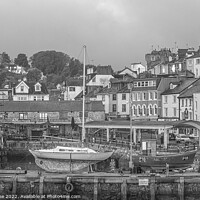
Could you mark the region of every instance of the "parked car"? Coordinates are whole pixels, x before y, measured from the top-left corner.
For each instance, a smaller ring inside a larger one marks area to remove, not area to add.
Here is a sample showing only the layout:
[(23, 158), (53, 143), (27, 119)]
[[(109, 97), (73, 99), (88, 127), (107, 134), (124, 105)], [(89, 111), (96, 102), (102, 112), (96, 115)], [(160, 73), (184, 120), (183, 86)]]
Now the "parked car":
[(183, 141), (186, 142), (190, 142), (191, 141), (189, 137), (190, 136), (188, 136), (184, 134), (180, 134), (176, 136), (176, 141), (179, 142)]

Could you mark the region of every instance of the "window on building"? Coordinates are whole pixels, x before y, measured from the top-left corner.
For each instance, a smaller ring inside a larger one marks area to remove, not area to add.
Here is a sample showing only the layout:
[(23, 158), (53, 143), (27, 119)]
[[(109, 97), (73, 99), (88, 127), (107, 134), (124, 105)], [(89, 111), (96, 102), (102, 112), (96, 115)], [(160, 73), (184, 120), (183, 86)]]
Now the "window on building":
[(144, 87), (145, 85), (145, 83), (143, 82), (141, 82), (141, 86)]
[(190, 99), (189, 102), (189, 106), (192, 106), (192, 99)]
[(153, 81), (149, 81), (149, 86), (153, 86)]
[(28, 114), (26, 113), (19, 113), (19, 119), (21, 120), (28, 119)]
[(126, 112), (126, 104), (122, 104), (122, 112)]
[(164, 103), (167, 103), (168, 101), (168, 96), (164, 96)]
[(177, 113), (176, 112), (176, 107), (173, 108), (174, 117), (176, 117)]
[(154, 92), (154, 98), (156, 101), (157, 97), (157, 92)]
[(138, 106), (138, 115), (142, 115), (142, 111), (140, 106)]
[(152, 106), (151, 104), (149, 107), (149, 114), (152, 115), (153, 115), (153, 111)]
[(188, 99), (186, 99), (185, 101), (185, 105), (187, 108), (188, 104)]
[(133, 106), (133, 113), (136, 117), (137, 114), (137, 111), (136, 106)]
[(44, 96), (42, 96), (42, 101), (44, 101)]
[(116, 94), (113, 94), (112, 97), (113, 97), (112, 100), (116, 100)]
[(113, 112), (116, 112), (116, 104), (113, 104), (112, 107)]
[(148, 86), (148, 81), (145, 81), (145, 86)]
[(143, 93), (141, 91), (140, 95), (140, 99), (142, 102), (143, 98)]
[(165, 108), (165, 115), (167, 118), (168, 114), (168, 108)]
[(134, 82), (134, 87), (137, 87), (137, 82)]
[(154, 107), (154, 114), (157, 115), (158, 113), (158, 108), (156, 104)]
[(126, 100), (126, 94), (122, 94), (122, 100)]
[(41, 88), (39, 84), (35, 85), (35, 91), (41, 91)]
[(138, 95), (139, 94), (135, 93), (135, 98), (136, 102), (138, 99)]
[(34, 97), (34, 101), (38, 100), (37, 99), (35, 95)]
[(146, 100), (147, 99), (147, 95), (145, 91), (143, 94), (143, 100)]
[(176, 95), (173, 95), (173, 103), (176, 103)]
[(75, 87), (69, 87), (69, 91), (74, 92), (75, 91)]
[(140, 97), (140, 93), (137, 93), (137, 100), (140, 101), (141, 100)]
[(144, 104), (143, 109), (143, 115), (146, 115), (146, 106)]
[(180, 102), (182, 102), (181, 106), (184, 107), (184, 99), (182, 99), (182, 101)]
[(46, 120), (47, 118), (47, 113), (39, 113), (39, 118), (43, 120)]
[(140, 87), (141, 86), (139, 81), (138, 83), (138, 87)]
[(105, 101), (105, 95), (102, 95), (102, 101)]
[(200, 59), (196, 59), (196, 64), (200, 64)]
[(156, 86), (156, 81), (153, 81), (153, 86)]
[(20, 89), (21, 92), (25, 91), (24, 90), (24, 86), (21, 86)]
[(152, 92), (148, 93), (150, 94), (149, 97), (150, 100), (154, 99), (153, 98), (153, 93)]

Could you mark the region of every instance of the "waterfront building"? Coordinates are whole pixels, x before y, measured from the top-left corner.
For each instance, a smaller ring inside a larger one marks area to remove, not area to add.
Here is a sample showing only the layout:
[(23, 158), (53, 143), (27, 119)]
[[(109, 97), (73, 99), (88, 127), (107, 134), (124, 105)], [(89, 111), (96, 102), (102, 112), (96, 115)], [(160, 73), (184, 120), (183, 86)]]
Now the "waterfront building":
[(180, 104), (179, 106), (180, 110), (179, 112), (180, 120), (197, 120), (194, 118), (195, 114), (193, 113), (197, 113), (197, 111), (196, 107), (194, 103), (194, 94), (198, 94), (200, 91), (200, 79), (199, 79), (196, 81), (188, 87), (178, 96)]
[[(198, 80), (194, 78), (180, 79), (180, 78), (176, 80), (178, 81), (172, 82), (171, 81), (170, 85), (169, 89), (165, 91), (161, 94), (162, 102), (162, 118), (166, 120), (177, 120), (184, 119), (183, 116), (179, 116), (181, 115), (181, 107), (183, 107), (185, 109), (184, 99), (179, 99), (179, 95), (183, 92), (190, 86)], [(188, 105), (190, 108), (190, 104), (189, 101), (186, 107), (187, 109)]]
[[(14, 128), (9, 131), (24, 132), (30, 136), (32, 130), (37, 128), (39, 129), (43, 128), (48, 120), (51, 126), (57, 129), (57, 134), (63, 136), (72, 131), (71, 130), (71, 123), (72, 117), (74, 117), (74, 121), (76, 125), (81, 125), (82, 121), (82, 101), (22, 101), (6, 101), (0, 108), (0, 117), (2, 123), (6, 126)], [(85, 122), (94, 121), (101, 121), (105, 120), (105, 114), (103, 105), (101, 101), (95, 101), (91, 102), (85, 102)]]
[(152, 78), (148, 78), (134, 79), (133, 82), (133, 86), (131, 90), (132, 106), (133, 111), (132, 114), (132, 119), (135, 120), (156, 120), (162, 117), (162, 112), (161, 105), (162, 107), (161, 98), (161, 93), (162, 93), (169, 88), (169, 84), (170, 82), (174, 82), (176, 81), (176, 77), (156, 77)]

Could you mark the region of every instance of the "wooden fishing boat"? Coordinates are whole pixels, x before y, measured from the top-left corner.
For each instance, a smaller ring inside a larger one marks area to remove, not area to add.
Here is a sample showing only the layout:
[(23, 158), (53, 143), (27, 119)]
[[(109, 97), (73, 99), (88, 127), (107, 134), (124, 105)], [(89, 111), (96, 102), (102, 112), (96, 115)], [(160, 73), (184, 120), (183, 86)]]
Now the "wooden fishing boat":
[(136, 155), (133, 155), (133, 160), (134, 166), (139, 167), (140, 167), (145, 170), (149, 169), (154, 170), (159, 170), (166, 169), (167, 165), (169, 168), (170, 169), (185, 169), (191, 167), (192, 163), (193, 165), (194, 160), (197, 150), (192, 150), (194, 151), (188, 151), (180, 153), (160, 154), (159, 156), (159, 154), (155, 156), (149, 155), (148, 156), (140, 154)]
[(90, 166), (91, 164), (95, 164), (101, 161), (108, 159), (113, 153), (114, 152), (97, 152), (89, 148), (68, 147), (58, 146), (56, 148), (52, 149), (31, 150), (29, 150), (31, 154), (35, 157), (35, 161), (38, 166), (46, 171), (53, 172), (69, 172), (78, 171)]

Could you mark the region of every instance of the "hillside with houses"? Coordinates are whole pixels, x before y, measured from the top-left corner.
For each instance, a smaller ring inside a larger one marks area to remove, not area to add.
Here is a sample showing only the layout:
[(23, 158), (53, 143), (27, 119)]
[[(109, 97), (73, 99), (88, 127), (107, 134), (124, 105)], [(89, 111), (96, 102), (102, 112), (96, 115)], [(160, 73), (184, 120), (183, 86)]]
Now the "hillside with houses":
[[(86, 65), (86, 82), (85, 89), (86, 99), (85, 122), (96, 121), (114, 120), (118, 119), (127, 120), (131, 118), (135, 121), (147, 120), (162, 121), (191, 120), (200, 121), (200, 49), (196, 50), (194, 48), (180, 49), (172, 53), (170, 49), (164, 48), (159, 50), (152, 50), (152, 52), (145, 54), (146, 65), (139, 63), (130, 63), (130, 66), (115, 72), (111, 65), (101, 66)], [(57, 69), (53, 75), (56, 65), (52, 65), (48, 70), (48, 63), (44, 57), (49, 52), (43, 52), (41, 56), (32, 57), (32, 63), (36, 66), (23, 67), (9, 61), (9, 59), (5, 62), (5, 53), (1, 55), (1, 75), (4, 74), (4, 81), (1, 82), (0, 95), (0, 118), (2, 122), (15, 124), (19, 129), (23, 129), (28, 124), (40, 125), (48, 120), (63, 133), (68, 129), (66, 123), (69, 126), (72, 116), (77, 124), (81, 124), (83, 89), (82, 63), (74, 58), (70, 58), (64, 54), (60, 53), (58, 58), (65, 60), (65, 64), (60, 61), (58, 62), (64, 66)], [(46, 67), (41, 66), (44, 60)], [(55, 52), (51, 53), (51, 57)]]

